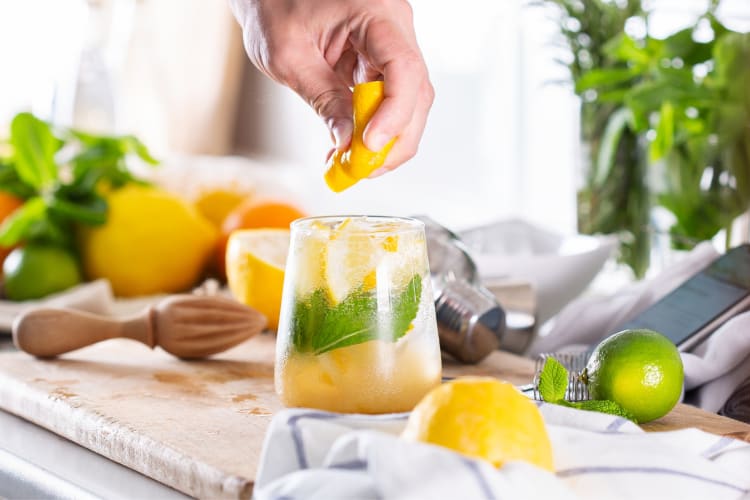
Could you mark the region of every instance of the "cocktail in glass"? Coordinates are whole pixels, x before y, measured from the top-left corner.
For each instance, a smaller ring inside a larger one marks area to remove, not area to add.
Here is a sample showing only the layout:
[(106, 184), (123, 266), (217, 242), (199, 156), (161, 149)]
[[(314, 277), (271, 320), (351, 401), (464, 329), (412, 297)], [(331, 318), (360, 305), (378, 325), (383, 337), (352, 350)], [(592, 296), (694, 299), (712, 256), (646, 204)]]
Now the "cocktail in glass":
[(285, 405), (355, 413), (380, 413), (408, 411), (431, 389), (441, 382), (441, 360), (423, 223), (414, 219), (364, 216), (352, 217), (333, 216), (301, 219), (292, 223), (290, 251), (287, 260), (277, 344), (275, 380), (277, 392)]

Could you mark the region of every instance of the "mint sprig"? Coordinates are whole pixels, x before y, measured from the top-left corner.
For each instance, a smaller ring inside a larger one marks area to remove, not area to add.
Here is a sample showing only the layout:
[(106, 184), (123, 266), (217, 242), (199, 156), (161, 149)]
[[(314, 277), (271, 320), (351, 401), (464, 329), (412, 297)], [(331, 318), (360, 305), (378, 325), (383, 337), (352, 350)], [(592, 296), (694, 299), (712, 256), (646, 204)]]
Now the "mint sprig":
[(298, 352), (308, 352), (317, 355), (336, 349), (377, 339), (394, 342), (406, 334), (417, 314), (422, 292), (422, 277), (416, 273), (406, 285), (391, 301), (391, 312), (387, 314), (388, 322), (383, 324), (379, 314), (377, 298), (373, 291), (355, 290), (337, 305), (331, 303), (325, 290), (321, 289), (316, 290), (306, 298), (297, 301), (293, 310), (291, 323), (293, 344)]
[(133, 136), (107, 136), (54, 127), (30, 113), (23, 112), (16, 115), (11, 123), (8, 140), (10, 155), (0, 149), (0, 191), (5, 191), (25, 200), (25, 204), (4, 220), (0, 227), (0, 246), (9, 247), (30, 241), (43, 242), (74, 248), (76, 231), (79, 225), (95, 226), (106, 223), (108, 207), (100, 188), (102, 184), (112, 188), (117, 188), (129, 183), (143, 183), (131, 174), (127, 164), (135, 157), (147, 164), (156, 165), (156, 161), (141, 142)]
[(588, 411), (594, 411), (619, 416), (637, 423), (636, 418), (616, 402), (609, 400), (592, 400), (573, 402), (565, 400), (565, 395), (569, 382), (569, 374), (567, 369), (558, 361), (552, 357), (547, 357), (544, 365), (538, 380), (538, 387), (541, 398), (546, 402)]
[(637, 423), (636, 418), (629, 412), (623, 408), (616, 402), (609, 400), (586, 400), (588, 401), (571, 402), (566, 405), (579, 409), (589, 411), (594, 411), (619, 416)]
[(557, 403), (564, 400), (568, 384), (568, 372), (562, 364), (552, 357), (548, 357), (545, 361), (543, 369), (540, 375), (538, 384), (541, 397), (544, 401), (552, 403)]

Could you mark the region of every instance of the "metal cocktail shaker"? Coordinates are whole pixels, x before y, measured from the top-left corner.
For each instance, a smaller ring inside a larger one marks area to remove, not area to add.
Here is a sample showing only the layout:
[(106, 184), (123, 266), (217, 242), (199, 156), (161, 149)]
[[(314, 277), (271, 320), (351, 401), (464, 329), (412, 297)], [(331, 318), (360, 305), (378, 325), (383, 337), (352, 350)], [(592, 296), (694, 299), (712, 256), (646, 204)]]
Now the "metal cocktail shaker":
[(505, 330), (505, 313), (491, 292), (481, 285), (476, 267), (468, 252), (457, 236), (449, 230), (427, 217), (420, 216), (416, 218), (424, 222), (430, 268), (435, 296), (436, 313), (441, 349), (464, 363), (475, 363), (483, 359), (500, 346)]

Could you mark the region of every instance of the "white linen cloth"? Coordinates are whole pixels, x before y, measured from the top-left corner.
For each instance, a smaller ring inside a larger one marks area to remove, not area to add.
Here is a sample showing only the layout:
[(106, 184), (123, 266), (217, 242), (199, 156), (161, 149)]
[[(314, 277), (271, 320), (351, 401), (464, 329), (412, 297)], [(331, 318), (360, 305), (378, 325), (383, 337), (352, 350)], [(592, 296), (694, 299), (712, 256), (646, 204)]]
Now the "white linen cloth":
[(750, 444), (694, 429), (667, 432), (645, 433), (636, 425), (620, 417), (572, 409), (538, 402), (552, 443), (556, 473), (552, 473), (524, 462), (511, 462), (498, 469), (486, 462), (468, 458), (441, 447), (406, 441), (398, 437), (406, 423), (408, 413), (376, 416), (337, 414), (305, 409), (283, 410), (274, 417), (266, 435), (254, 492), (255, 500), (305, 499), (316, 500), (353, 499), (574, 499), (709, 499), (714, 500), (750, 498)]
[(78, 285), (65, 291), (53, 294), (43, 299), (17, 302), (0, 300), (0, 332), (10, 332), (14, 321), (20, 314), (29, 309), (39, 307), (54, 307), (69, 308), (100, 315), (109, 315), (113, 313), (114, 296), (108, 280), (97, 280)]
[[(572, 302), (542, 327), (542, 334), (531, 345), (527, 355), (534, 356), (544, 352), (584, 350), (585, 346), (595, 345), (609, 332), (637, 315), (712, 262), (718, 255), (710, 243), (702, 243), (679, 261), (667, 268), (653, 279), (629, 286), (608, 297), (582, 297)], [(750, 377), (750, 312), (744, 312), (734, 317), (719, 328), (704, 342), (691, 352), (681, 354), (685, 372), (686, 401), (711, 412), (718, 412), (739, 384)]]

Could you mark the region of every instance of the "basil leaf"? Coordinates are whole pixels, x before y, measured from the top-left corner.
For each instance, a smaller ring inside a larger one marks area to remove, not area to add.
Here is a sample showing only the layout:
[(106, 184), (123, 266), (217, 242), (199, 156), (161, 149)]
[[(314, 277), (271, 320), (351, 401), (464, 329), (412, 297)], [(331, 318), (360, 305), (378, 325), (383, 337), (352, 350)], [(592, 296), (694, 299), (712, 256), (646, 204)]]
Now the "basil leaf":
[(0, 227), (0, 246), (7, 247), (13, 246), (26, 238), (30, 229), (36, 224), (45, 219), (47, 207), (44, 199), (40, 197), (36, 197), (28, 200), (17, 210), (6, 219), (5, 219)]
[(45, 189), (57, 180), (57, 166), (54, 159), (54, 155), (62, 144), (52, 133), (50, 126), (29, 113), (18, 113), (11, 123), (11, 136), (10, 141), (14, 149), (14, 164), (19, 177), (27, 184), (38, 190)]
[(547, 357), (539, 378), (538, 386), (541, 397), (545, 402), (554, 403), (558, 403), (564, 400), (569, 381), (568, 378), (568, 372), (564, 366), (553, 357)]

